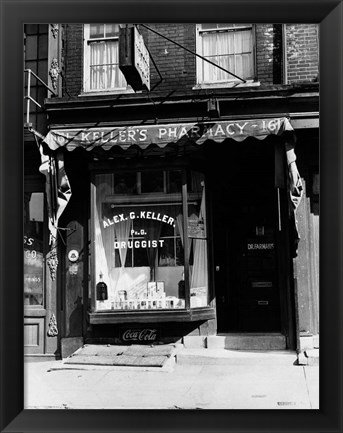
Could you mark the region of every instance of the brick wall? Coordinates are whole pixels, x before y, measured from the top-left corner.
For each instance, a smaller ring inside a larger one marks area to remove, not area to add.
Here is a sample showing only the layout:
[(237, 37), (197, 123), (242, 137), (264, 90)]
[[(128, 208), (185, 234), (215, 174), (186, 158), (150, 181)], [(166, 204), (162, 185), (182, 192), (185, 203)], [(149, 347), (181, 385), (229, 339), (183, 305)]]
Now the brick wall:
[(312, 81), (316, 80), (318, 73), (319, 60), (318, 43), (318, 32), (319, 28), (317, 24), (299, 24), (295, 25), (286, 25), (287, 45), (287, 75), (288, 83), (307, 81)]
[(63, 87), (63, 94), (71, 97), (79, 95), (82, 90), (83, 68), (83, 24), (74, 24), (70, 25), (68, 24), (64, 26), (63, 35), (63, 48), (62, 52), (63, 66), (62, 72), (64, 76), (62, 87)]
[(282, 29), (281, 25), (265, 24), (256, 25), (256, 56), (257, 78), (261, 83), (261, 85), (276, 84), (280, 84), (282, 81)]
[[(163, 78), (163, 82), (156, 87), (156, 91), (171, 91), (183, 89), (190, 89), (196, 84), (195, 72), (196, 60), (195, 56), (156, 34), (144, 28), (141, 28), (142, 33), (151, 54)], [(147, 24), (147, 26), (183, 46), (195, 51), (195, 24), (168, 24)], [(159, 76), (154, 66), (151, 63), (151, 88), (159, 81)]]
[[(157, 92), (166, 92), (170, 93), (184, 89), (190, 90), (196, 83), (196, 60), (195, 56), (156, 34), (142, 27), (141, 32), (159, 71), (163, 78), (163, 82), (158, 84), (159, 76), (151, 61), (151, 87)], [(318, 26), (314, 24), (286, 25), (287, 43), (287, 62), (288, 82), (312, 81), (317, 77), (318, 69)], [(256, 29), (256, 66), (257, 80), (263, 85), (279, 84), (283, 82), (282, 24), (257, 24)], [(83, 69), (83, 24), (69, 24), (64, 26), (63, 71), (63, 95), (72, 97), (79, 95), (82, 91)], [(196, 30), (194, 24), (155, 23), (148, 26), (176, 42), (190, 49), (195, 51)]]

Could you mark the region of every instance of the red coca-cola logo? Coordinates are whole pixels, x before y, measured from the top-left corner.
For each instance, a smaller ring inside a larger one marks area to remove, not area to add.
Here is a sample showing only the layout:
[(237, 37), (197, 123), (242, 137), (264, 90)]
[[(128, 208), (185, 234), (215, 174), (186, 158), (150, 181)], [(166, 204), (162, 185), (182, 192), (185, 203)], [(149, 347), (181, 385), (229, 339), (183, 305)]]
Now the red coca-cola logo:
[(125, 330), (122, 336), (123, 341), (140, 341), (144, 342), (144, 341), (148, 342), (155, 341), (157, 337), (157, 329), (128, 329), (126, 330)]

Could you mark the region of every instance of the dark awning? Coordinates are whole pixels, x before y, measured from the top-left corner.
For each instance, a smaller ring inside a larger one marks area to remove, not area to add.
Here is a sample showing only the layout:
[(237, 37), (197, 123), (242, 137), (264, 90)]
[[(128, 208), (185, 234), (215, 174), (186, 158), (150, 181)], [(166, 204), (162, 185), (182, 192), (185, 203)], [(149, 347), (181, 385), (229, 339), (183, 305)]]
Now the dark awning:
[(105, 150), (109, 150), (114, 146), (119, 146), (124, 150), (135, 144), (143, 150), (153, 143), (162, 148), (171, 143), (181, 143), (186, 140), (199, 145), (210, 139), (216, 142), (221, 142), (228, 138), (238, 141), (242, 141), (250, 136), (261, 140), (270, 135), (280, 135), (286, 131), (294, 131), (287, 117), (277, 118), (205, 122), (163, 124), (120, 127), (102, 127), (59, 129), (51, 130), (43, 141), (53, 150), (63, 147), (70, 151), (80, 147), (89, 150), (99, 147)]

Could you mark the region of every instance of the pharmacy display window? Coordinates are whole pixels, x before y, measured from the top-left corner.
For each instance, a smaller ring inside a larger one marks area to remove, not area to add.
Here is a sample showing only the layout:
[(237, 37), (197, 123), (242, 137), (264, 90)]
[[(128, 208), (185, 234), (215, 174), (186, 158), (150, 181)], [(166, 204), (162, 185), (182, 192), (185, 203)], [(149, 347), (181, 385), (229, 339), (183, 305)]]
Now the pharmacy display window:
[(92, 311), (184, 310), (191, 308), (207, 307), (209, 303), (208, 284), (208, 245), (206, 223), (205, 178), (203, 174), (194, 171), (178, 170), (146, 170), (137, 172), (94, 173), (92, 185), (93, 260), (92, 297)]

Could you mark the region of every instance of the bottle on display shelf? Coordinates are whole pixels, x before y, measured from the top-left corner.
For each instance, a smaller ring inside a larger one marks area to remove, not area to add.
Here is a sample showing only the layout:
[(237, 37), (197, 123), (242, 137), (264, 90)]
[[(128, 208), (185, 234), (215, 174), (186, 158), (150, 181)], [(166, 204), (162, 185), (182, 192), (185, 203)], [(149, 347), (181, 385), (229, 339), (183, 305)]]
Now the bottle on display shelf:
[(106, 283), (102, 280), (104, 274), (100, 273), (99, 276), (100, 281), (97, 283), (96, 288), (97, 300), (107, 300), (108, 298), (108, 294), (107, 287)]

